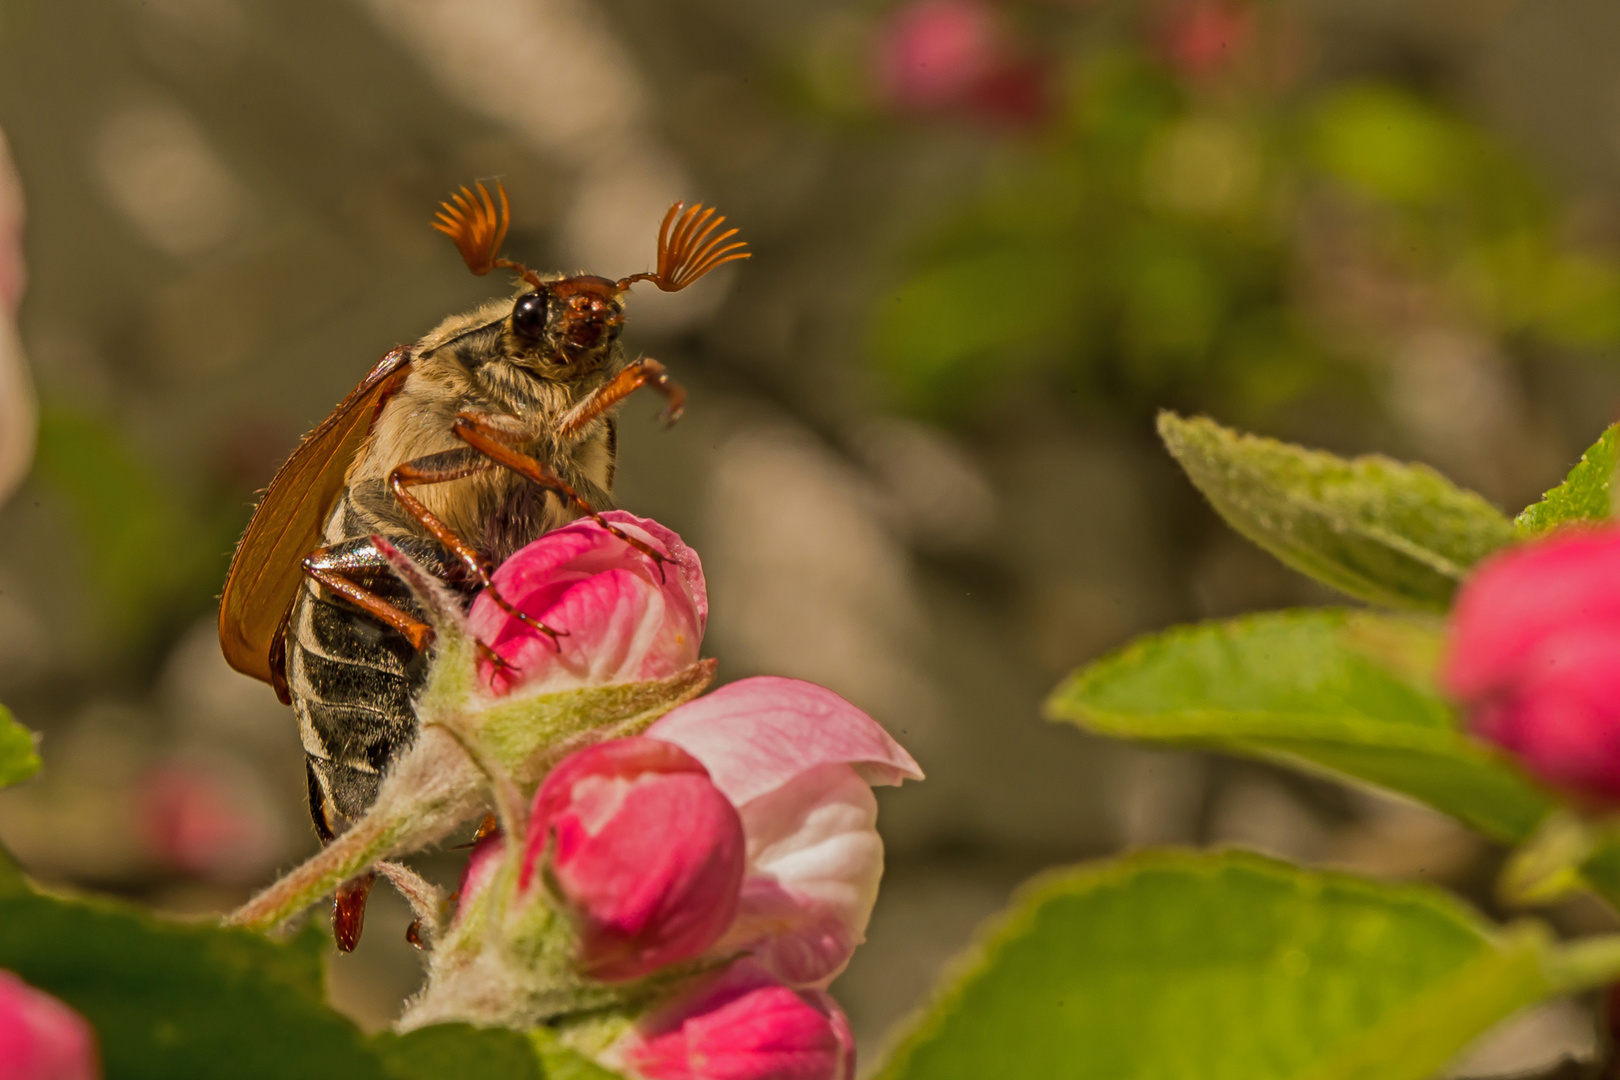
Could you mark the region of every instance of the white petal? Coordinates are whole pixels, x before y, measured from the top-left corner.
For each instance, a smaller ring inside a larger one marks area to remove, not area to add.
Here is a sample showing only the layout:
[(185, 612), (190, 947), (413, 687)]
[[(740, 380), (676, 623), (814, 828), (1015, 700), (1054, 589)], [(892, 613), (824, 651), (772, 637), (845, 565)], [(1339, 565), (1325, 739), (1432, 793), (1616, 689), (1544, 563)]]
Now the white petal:
[(865, 781), (849, 765), (829, 763), (805, 772), (788, 784), (739, 808), (749, 846), (749, 871), (743, 887), (738, 919), (719, 948), (748, 948), (780, 978), (794, 986), (824, 986), (842, 971), (855, 947), (862, 943), (883, 871), (883, 844), (875, 829), (877, 803)]

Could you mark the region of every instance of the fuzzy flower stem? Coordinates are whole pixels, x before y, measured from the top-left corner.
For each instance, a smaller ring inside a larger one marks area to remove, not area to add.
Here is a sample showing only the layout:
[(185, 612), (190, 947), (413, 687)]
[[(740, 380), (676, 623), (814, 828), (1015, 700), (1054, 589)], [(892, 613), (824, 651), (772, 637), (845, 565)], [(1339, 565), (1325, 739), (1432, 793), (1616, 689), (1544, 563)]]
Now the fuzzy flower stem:
[(259, 930), (271, 930), (336, 888), (340, 883), (393, 854), (418, 849), (437, 840), (483, 809), (483, 776), (456, 739), (438, 726), (425, 728), (413, 746), (396, 764), (371, 810), (309, 860), (243, 905), (226, 919), (228, 924)]

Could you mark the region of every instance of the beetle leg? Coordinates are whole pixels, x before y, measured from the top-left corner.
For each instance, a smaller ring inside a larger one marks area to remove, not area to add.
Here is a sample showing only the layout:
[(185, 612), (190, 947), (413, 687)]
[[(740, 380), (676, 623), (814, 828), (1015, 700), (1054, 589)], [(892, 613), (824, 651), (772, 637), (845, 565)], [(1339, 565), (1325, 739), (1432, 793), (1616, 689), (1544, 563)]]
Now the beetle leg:
[(369, 893), (377, 877), (376, 871), (367, 871), (342, 883), (334, 893), (332, 921), (334, 941), (340, 952), (349, 953), (355, 949), (361, 936)]
[(578, 434), (586, 425), (612, 408), (637, 389), (647, 385), (662, 394), (668, 400), (661, 416), (672, 425), (682, 414), (685, 397), (684, 389), (668, 377), (665, 367), (653, 358), (642, 358), (629, 365), (605, 384), (588, 395), (561, 418), (558, 435), (563, 438)]
[[(461, 562), (480, 584), (497, 606), (533, 629), (548, 636), (558, 649), (557, 639), (564, 634), (510, 605), (493, 586), (491, 579), (492, 568), (481, 554), (452, 530), (409, 491), (410, 487), (462, 479), (488, 469), (488, 462), (481, 460), (468, 464), (446, 464), (438, 461), (446, 455), (432, 455), (398, 465), (389, 473), (388, 484), (400, 506)], [(500, 666), (508, 666), (480, 641), (480, 652)]]
[(329, 548), (320, 548), (304, 558), (302, 564), (305, 573), (331, 591), (400, 632), (414, 648), (420, 651), (426, 649), (434, 641), (434, 631), (430, 625), (375, 594), (360, 584), (345, 576), (344, 571), (352, 568), (342, 557), (332, 558)]
[(509, 441), (511, 434), (486, 414), (464, 412), (458, 415), (452, 426), (453, 433), (492, 461), (515, 472), (542, 487), (552, 491), (588, 515), (606, 530), (651, 558), (662, 576), (666, 556), (645, 542), (626, 533), (600, 516), (593, 507), (545, 462), (514, 447)]

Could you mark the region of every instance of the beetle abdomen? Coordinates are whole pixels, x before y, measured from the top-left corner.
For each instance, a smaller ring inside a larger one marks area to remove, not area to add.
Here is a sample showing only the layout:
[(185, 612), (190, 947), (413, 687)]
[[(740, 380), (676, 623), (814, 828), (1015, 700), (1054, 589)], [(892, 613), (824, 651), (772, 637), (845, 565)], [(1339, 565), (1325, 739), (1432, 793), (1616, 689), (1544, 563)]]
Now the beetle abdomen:
[[(411, 702), (427, 673), (427, 654), (417, 652), (398, 631), (307, 579), (294, 604), (287, 639), (287, 679), (310, 775), (312, 809), (319, 825), (330, 808), (351, 820), (364, 812), (374, 800), (382, 777), (396, 757), (415, 740), (418, 725)], [(382, 559), (367, 536), (330, 545), (327, 555), (340, 557), (369, 592), (414, 615), (422, 615), (419, 605)], [(394, 542), (436, 573), (443, 573), (442, 558), (429, 544), (399, 537)]]

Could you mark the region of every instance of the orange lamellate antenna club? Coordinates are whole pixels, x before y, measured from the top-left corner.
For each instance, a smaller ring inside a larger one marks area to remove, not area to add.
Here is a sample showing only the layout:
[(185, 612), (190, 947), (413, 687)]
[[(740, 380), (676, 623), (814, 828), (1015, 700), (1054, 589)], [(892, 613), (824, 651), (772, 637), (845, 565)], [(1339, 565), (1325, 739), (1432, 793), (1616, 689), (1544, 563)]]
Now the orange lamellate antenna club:
[(618, 283), (622, 288), (641, 280), (651, 281), (664, 291), (679, 291), (724, 263), (751, 257), (745, 241), (732, 239), (740, 230), (732, 228), (716, 234), (727, 219), (722, 215), (716, 216), (716, 208), (695, 204), (689, 207), (683, 202), (676, 202), (668, 211), (660, 228), (656, 272), (631, 275)]
[[(727, 219), (714, 208), (675, 202), (666, 214), (659, 231), (656, 272), (634, 274), (616, 282), (621, 290), (639, 281), (651, 281), (664, 291), (672, 292), (685, 288), (722, 264), (751, 257), (744, 240), (733, 240), (739, 229), (721, 229)], [(495, 184), (499, 205), (482, 182), (475, 183), (476, 192), (464, 186), (441, 205), (432, 226), (452, 239), (472, 273), (482, 276), (497, 268), (512, 268), (537, 289), (543, 286), (538, 276), (520, 264), (499, 255), (510, 225), (510, 202), (502, 184)]]
[(485, 275), (501, 264), (498, 255), (510, 225), (509, 201), (503, 185), (497, 183), (499, 209), (482, 181), (477, 182), (476, 194), (465, 186), (442, 204), (433, 224), (434, 228), (450, 237), (456, 245), (469, 269), (476, 275)]
[(498, 207), (483, 183), (477, 182), (475, 194), (465, 186), (442, 204), (432, 227), (452, 238), (470, 271), (481, 276), (497, 268), (513, 269), (535, 288), (543, 286), (540, 277), (521, 264), (498, 255), (510, 225), (509, 201), (503, 185), (497, 182)]

